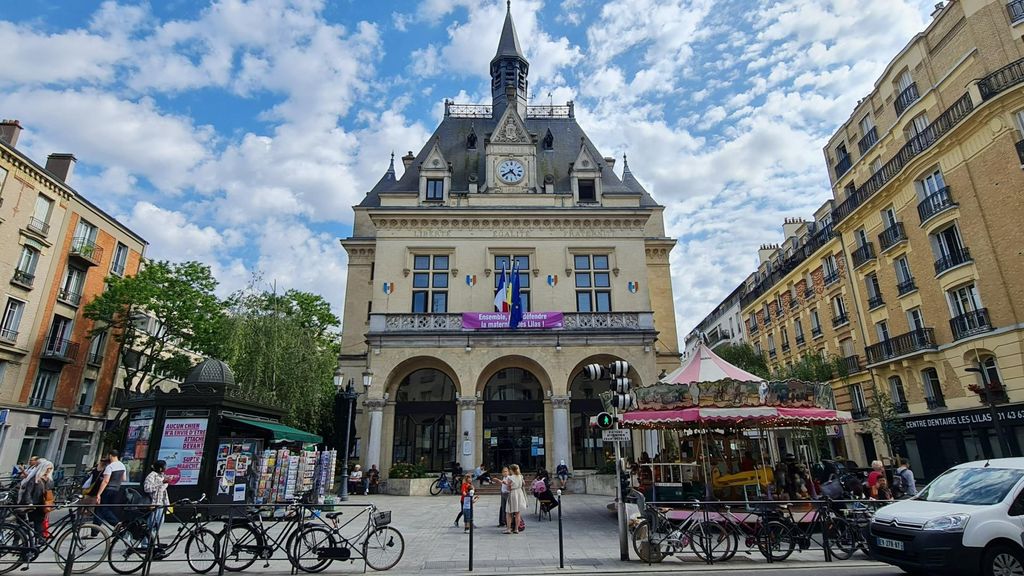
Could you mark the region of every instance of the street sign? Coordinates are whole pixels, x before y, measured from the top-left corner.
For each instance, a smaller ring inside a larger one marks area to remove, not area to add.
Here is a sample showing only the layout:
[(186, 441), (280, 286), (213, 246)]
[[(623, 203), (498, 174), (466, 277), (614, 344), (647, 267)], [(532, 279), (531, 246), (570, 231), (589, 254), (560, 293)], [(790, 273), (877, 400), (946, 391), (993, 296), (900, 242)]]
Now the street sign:
[(610, 429), (602, 431), (602, 440), (608, 442), (629, 442), (631, 438), (630, 431), (628, 430)]

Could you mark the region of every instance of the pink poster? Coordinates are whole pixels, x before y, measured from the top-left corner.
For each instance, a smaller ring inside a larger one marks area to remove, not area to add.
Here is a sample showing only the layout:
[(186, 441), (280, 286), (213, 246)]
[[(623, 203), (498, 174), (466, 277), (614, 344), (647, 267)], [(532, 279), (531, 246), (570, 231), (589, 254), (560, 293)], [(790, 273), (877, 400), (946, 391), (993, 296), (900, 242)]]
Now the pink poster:
[[(466, 312), (462, 313), (463, 330), (492, 329), (509, 329), (509, 314), (498, 312), (483, 313), (475, 312)], [(524, 314), (518, 329), (558, 329), (563, 327), (563, 312), (529, 312)]]

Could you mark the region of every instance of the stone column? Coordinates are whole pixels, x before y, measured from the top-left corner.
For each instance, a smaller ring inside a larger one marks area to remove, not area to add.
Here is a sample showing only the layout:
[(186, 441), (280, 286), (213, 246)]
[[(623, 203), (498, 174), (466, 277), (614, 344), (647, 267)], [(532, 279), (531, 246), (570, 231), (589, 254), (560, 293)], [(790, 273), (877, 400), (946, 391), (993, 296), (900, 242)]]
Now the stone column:
[(474, 396), (459, 396), (458, 401), (460, 416), (460, 429), (458, 441), (456, 445), (457, 457), (464, 471), (472, 471), (477, 465), (476, 414), (478, 399)]
[(563, 396), (556, 395), (551, 397), (554, 440), (553, 444), (554, 450), (553, 467), (557, 467), (561, 460), (565, 460), (570, 469), (572, 468), (571, 455), (570, 414), (569, 415), (570, 401), (570, 396), (567, 395)]
[(368, 413), (369, 425), (369, 430), (366, 455), (364, 467), (367, 471), (374, 464), (381, 468), (380, 458), (383, 435), (383, 411), (388, 401), (383, 398), (369, 398), (364, 401), (364, 406)]

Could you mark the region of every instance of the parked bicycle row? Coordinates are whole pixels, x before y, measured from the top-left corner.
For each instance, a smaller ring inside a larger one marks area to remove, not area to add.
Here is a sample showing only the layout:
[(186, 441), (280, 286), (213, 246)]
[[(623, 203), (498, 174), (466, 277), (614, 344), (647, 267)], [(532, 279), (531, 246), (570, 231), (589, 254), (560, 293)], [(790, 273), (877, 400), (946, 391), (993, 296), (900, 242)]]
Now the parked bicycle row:
[[(18, 569), (27, 570), (34, 564), (56, 564), (64, 573), (85, 574), (106, 563), (115, 574), (147, 574), (153, 562), (184, 561), (194, 573), (204, 574), (222, 566), (225, 571), (242, 572), (260, 561), (265, 568), (274, 560), (285, 560), (297, 571), (312, 573), (323, 571), (335, 561), (362, 561), (373, 570), (387, 570), (399, 563), (406, 545), (401, 533), (391, 525), (391, 513), (372, 504), (333, 505), (334, 510), (296, 500), (288, 503), (255, 506), (242, 504), (209, 504), (204, 496), (197, 501), (182, 499), (162, 507), (132, 499), (130, 491), (126, 503), (99, 507), (114, 517), (113, 523), (94, 506), (74, 502), (40, 506), (0, 504), (0, 575)], [(159, 530), (164, 514), (175, 522), (175, 531)], [(37, 520), (43, 514), (51, 521), (45, 526)]]
[(641, 493), (633, 490), (628, 498), (637, 504), (640, 514), (629, 522), (629, 531), (633, 549), (642, 562), (659, 563), (667, 557), (691, 555), (707, 563), (726, 562), (740, 553), (745, 555), (760, 554), (769, 562), (784, 561), (795, 552), (821, 551), (826, 561), (850, 559), (859, 549), (867, 553), (867, 534), (869, 523), (876, 509), (889, 503), (869, 500), (767, 501), (736, 502), (700, 501), (648, 504)]

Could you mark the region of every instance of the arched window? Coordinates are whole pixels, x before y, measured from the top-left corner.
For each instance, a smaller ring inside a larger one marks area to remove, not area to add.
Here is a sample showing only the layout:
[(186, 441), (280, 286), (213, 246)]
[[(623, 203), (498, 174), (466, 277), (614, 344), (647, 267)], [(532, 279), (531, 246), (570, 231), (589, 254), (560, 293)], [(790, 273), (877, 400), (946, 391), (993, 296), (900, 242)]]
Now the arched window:
[(487, 382), (483, 395), (483, 431), (482, 462), (490, 469), (500, 471), (501, 467), (515, 463), (525, 471), (536, 470), (545, 464), (545, 429), (542, 387), (534, 374), (522, 368), (506, 368), (497, 371)]
[(572, 444), (572, 466), (578, 469), (595, 469), (601, 466), (608, 458), (614, 446), (609, 443), (607, 454), (602, 439), (601, 429), (590, 426), (590, 418), (603, 411), (603, 404), (599, 397), (600, 393), (607, 390), (607, 383), (591, 381), (586, 378), (581, 370), (570, 383), (570, 409)]

